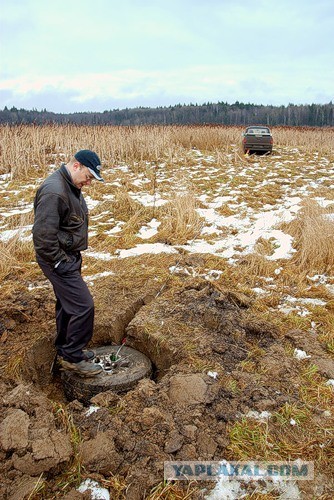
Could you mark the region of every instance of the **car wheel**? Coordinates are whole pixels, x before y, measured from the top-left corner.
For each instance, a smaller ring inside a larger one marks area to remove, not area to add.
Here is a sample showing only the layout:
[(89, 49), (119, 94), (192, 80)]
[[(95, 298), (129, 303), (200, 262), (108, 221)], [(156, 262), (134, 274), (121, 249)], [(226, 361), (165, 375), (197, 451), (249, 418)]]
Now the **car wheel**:
[(135, 386), (138, 381), (151, 375), (152, 371), (152, 364), (149, 358), (142, 353), (134, 349), (127, 346), (105, 346), (94, 349), (95, 355), (94, 362), (100, 365), (104, 369), (101, 373), (93, 377), (83, 378), (75, 372), (67, 371), (63, 371), (61, 375), (65, 396), (70, 401), (77, 399), (85, 404), (89, 404), (90, 399), (99, 393), (111, 390), (117, 393), (126, 392)]

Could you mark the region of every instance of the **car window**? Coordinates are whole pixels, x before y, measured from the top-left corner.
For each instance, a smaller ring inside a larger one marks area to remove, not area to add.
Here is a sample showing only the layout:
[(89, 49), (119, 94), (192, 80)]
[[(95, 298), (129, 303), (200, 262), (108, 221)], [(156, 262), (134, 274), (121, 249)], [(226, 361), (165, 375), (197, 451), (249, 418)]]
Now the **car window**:
[(257, 128), (253, 127), (255, 128), (246, 129), (246, 134), (264, 135), (270, 134), (270, 130), (267, 128)]

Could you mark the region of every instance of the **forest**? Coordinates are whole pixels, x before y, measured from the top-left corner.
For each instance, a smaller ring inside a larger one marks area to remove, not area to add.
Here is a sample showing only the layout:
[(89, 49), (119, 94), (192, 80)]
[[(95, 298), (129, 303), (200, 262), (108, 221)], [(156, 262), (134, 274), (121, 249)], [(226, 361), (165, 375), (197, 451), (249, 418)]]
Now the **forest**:
[(0, 124), (32, 124), (41, 125), (50, 123), (61, 124), (94, 125), (120, 125), (124, 126), (137, 125), (180, 125), (197, 124), (202, 125), (219, 124), (228, 126), (256, 124), (265, 124), (271, 126), (295, 126), (318, 127), (334, 127), (334, 105), (332, 101), (327, 104), (307, 104), (299, 105), (293, 104), (277, 106), (269, 105), (247, 104), (237, 101), (233, 105), (226, 102), (195, 104), (178, 104), (173, 106), (155, 107), (157, 108), (146, 107), (106, 110), (102, 112), (91, 112), (56, 113), (45, 109), (39, 110), (35, 109), (29, 110), (13, 107), (9, 109), (5, 106), (0, 112)]

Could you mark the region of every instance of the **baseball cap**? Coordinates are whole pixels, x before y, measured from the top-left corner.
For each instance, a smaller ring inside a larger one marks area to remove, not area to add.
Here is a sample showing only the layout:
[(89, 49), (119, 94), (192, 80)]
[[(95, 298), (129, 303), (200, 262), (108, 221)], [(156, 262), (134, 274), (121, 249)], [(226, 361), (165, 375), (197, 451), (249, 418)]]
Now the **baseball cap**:
[(97, 154), (94, 152), (90, 150), (79, 150), (74, 156), (77, 161), (88, 168), (92, 175), (98, 180), (104, 182), (104, 180), (101, 176), (100, 174), (101, 164), (100, 160)]

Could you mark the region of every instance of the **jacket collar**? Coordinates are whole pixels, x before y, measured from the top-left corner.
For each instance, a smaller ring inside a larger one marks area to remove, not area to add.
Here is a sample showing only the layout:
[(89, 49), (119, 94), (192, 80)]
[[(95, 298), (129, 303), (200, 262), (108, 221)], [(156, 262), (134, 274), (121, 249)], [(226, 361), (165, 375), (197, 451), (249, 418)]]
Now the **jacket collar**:
[(65, 163), (63, 163), (60, 168), (59, 170), (61, 174), (65, 179), (66, 181), (70, 186), (70, 187), (79, 198), (81, 194), (81, 189), (77, 188), (73, 183), (72, 178), (66, 167)]

